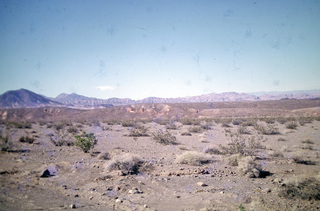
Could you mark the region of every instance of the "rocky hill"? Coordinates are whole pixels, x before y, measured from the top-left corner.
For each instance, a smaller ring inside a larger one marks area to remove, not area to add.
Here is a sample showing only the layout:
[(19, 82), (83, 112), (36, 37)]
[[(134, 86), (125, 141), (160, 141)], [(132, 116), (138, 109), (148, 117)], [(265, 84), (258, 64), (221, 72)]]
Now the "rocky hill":
[(223, 102), (259, 101), (277, 100), (286, 99), (311, 99), (320, 98), (320, 90), (299, 91), (287, 92), (273, 92), (247, 93), (228, 92), (222, 93), (213, 93), (196, 96), (175, 98), (166, 98), (150, 97), (139, 100), (133, 100), (129, 98), (117, 98), (101, 99), (88, 97), (80, 95), (74, 93), (70, 94), (63, 93), (54, 98), (48, 98), (25, 89), (19, 89), (21, 90), (9, 91), (1, 95), (0, 96), (0, 108), (36, 107), (64, 107), (88, 109), (104, 108), (118, 106), (140, 104), (153, 104), (162, 103), (166, 104), (179, 103), (200, 103)]
[(56, 107), (62, 106), (62, 104), (58, 102), (54, 101), (30, 91), (25, 89), (21, 89), (13, 91), (9, 91), (1, 95), (0, 96), (0, 107), (3, 108), (11, 108), (32, 107), (37, 107), (54, 106), (58, 106)]

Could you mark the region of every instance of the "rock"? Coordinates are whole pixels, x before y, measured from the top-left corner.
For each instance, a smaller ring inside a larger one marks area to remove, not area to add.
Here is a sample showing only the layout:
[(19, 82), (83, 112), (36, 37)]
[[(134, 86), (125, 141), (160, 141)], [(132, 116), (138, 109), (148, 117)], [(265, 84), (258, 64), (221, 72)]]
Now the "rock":
[(208, 185), (202, 182), (197, 182), (197, 185), (201, 187), (203, 187), (208, 186)]
[(58, 174), (58, 167), (53, 165), (49, 166), (48, 166), (46, 170), (42, 173), (40, 177), (43, 178), (45, 178), (55, 176)]
[(119, 199), (116, 199), (115, 202), (118, 203), (122, 203), (123, 201)]
[(75, 209), (76, 207), (76, 205), (75, 204), (71, 204), (70, 207), (70, 208)]

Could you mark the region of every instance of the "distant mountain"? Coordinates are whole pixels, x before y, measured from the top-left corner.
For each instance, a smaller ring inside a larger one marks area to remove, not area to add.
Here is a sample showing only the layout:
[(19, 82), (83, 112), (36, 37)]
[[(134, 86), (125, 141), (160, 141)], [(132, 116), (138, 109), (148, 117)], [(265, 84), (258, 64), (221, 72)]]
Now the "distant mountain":
[(176, 98), (166, 98), (150, 97), (139, 100), (133, 100), (129, 98), (118, 98), (100, 99), (83, 96), (74, 93), (70, 94), (63, 93), (54, 98), (49, 98), (37, 94), (25, 89), (21, 89), (14, 91), (9, 91), (1, 95), (0, 96), (0, 107), (3, 108), (30, 107), (40, 107), (49, 106), (79, 108), (91, 109), (96, 108), (101, 108), (124, 105), (142, 104), (173, 103), (193, 103), (216, 102), (229, 102), (252, 101), (272, 100), (291, 99), (307, 99), (320, 98), (320, 90), (295, 91), (289, 92), (273, 92), (247, 93), (228, 92), (222, 93), (213, 93), (196, 96)]
[(34, 107), (55, 106), (62, 106), (62, 104), (58, 102), (56, 102), (45, 97), (25, 89), (21, 89), (13, 91), (9, 91), (1, 95), (0, 96), (0, 107), (3, 108), (10, 108), (29, 107)]
[(68, 94), (63, 93), (52, 99), (63, 104), (71, 107), (86, 108), (97, 108), (110, 107), (120, 105), (134, 104), (135, 102), (136, 101), (127, 98), (123, 99), (117, 98), (104, 99), (100, 99), (88, 97), (82, 95), (74, 94), (76, 93)]

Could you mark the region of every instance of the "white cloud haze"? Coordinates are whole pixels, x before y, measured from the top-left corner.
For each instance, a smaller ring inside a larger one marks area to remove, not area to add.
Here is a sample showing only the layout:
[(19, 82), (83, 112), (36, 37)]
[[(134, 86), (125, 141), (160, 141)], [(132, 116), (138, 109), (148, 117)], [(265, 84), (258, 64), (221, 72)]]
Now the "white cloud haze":
[(114, 90), (114, 87), (110, 86), (97, 86), (96, 88), (101, 91)]

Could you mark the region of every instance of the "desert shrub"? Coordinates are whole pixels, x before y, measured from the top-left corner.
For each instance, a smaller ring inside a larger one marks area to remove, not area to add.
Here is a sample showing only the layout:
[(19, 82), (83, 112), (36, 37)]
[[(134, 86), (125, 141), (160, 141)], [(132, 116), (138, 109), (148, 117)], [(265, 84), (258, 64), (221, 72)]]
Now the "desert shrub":
[(212, 162), (212, 157), (203, 153), (198, 152), (194, 151), (187, 151), (180, 155), (176, 158), (176, 163), (181, 164), (186, 164), (190, 165), (199, 166), (206, 163)]
[(74, 134), (78, 132), (78, 129), (77, 128), (72, 126), (73, 127), (69, 127), (67, 130), (67, 132), (72, 133)]
[(313, 148), (314, 150), (313, 145), (307, 144), (305, 144), (300, 147), (302, 149), (313, 150)]
[(136, 137), (149, 136), (148, 132), (147, 134), (148, 128), (141, 124), (134, 124), (134, 125), (130, 131), (128, 135), (128, 136), (132, 137)]
[(306, 140), (301, 141), (302, 143), (307, 144), (314, 144), (314, 142), (313, 141), (309, 139), (304, 139)]
[(30, 137), (26, 135), (27, 136), (21, 136), (19, 139), (19, 141), (23, 143), (27, 143), (32, 144), (33, 143), (35, 139), (32, 137)]
[(198, 119), (184, 118), (185, 119), (181, 119), (180, 122), (184, 125), (200, 125), (200, 122), (202, 122)]
[(134, 127), (135, 126), (135, 122), (131, 120), (124, 120), (126, 121), (122, 121), (121, 125), (124, 127)]
[(53, 134), (49, 134), (51, 142), (56, 146), (73, 146), (74, 144), (74, 137), (73, 137), (68, 134), (67, 134), (65, 130), (59, 130), (55, 135)]
[(310, 160), (304, 159), (303, 155), (305, 154), (302, 153), (296, 153), (292, 156), (292, 160), (296, 163), (298, 164), (311, 165), (316, 165), (316, 162)]
[(202, 127), (198, 126), (191, 126), (193, 127), (189, 127), (188, 130), (190, 133), (198, 133), (202, 132)]
[(243, 175), (245, 175), (250, 178), (257, 178), (261, 177), (262, 170), (261, 165), (255, 162), (255, 159), (250, 156), (249, 157), (245, 157), (240, 160), (238, 164), (238, 167), (240, 171)]
[(32, 127), (32, 126), (31, 122), (8, 122), (7, 124), (7, 128), (14, 127), (14, 128), (23, 129), (31, 129)]
[(288, 120), (288, 119), (284, 117), (280, 117), (276, 118), (276, 121), (280, 123), (280, 124), (284, 124), (289, 121)]
[(181, 135), (184, 136), (191, 136), (193, 135), (189, 132), (182, 132)]
[(100, 153), (98, 157), (99, 159), (104, 160), (109, 160), (110, 158), (110, 156), (108, 152), (102, 152), (104, 153)]
[(279, 195), (284, 197), (287, 198), (292, 199), (299, 198), (305, 200), (320, 200), (320, 183), (319, 179), (313, 177), (309, 177), (307, 176), (305, 177), (295, 178), (295, 180), (286, 182), (284, 184), (286, 185), (283, 185)]
[(260, 118), (260, 121), (263, 121), (267, 123), (268, 124), (274, 124), (275, 122), (275, 118), (267, 117), (263, 117), (265, 118)]
[(212, 122), (204, 121), (203, 120), (200, 124), (200, 127), (204, 130), (211, 130), (212, 128)]
[(289, 122), (285, 125), (287, 129), (296, 129), (298, 126), (296, 121), (291, 121)]
[(277, 141), (288, 141), (284, 138), (278, 138)]
[(306, 117), (299, 117), (298, 120), (300, 125), (303, 126), (306, 124), (311, 123), (313, 122), (311, 121), (315, 120), (311, 117), (310, 117), (304, 116)]
[(159, 143), (164, 145), (177, 144), (176, 139), (176, 138), (173, 134), (166, 130), (167, 131), (160, 130), (155, 131), (157, 132), (152, 133), (152, 136), (153, 140), (157, 141)]
[(252, 137), (248, 140), (240, 136), (236, 136), (238, 137), (231, 138), (227, 144), (227, 146), (219, 145), (220, 148), (222, 153), (225, 154), (239, 154), (243, 156), (247, 156), (249, 155), (251, 156), (256, 154), (259, 149), (264, 149), (265, 147), (258, 141), (253, 137)]
[(113, 158), (106, 166), (107, 171), (119, 170), (123, 172), (125, 175), (130, 174), (138, 174), (140, 169), (144, 163), (144, 161), (138, 157), (138, 156), (127, 153), (117, 157)]
[(176, 130), (180, 128), (179, 125), (178, 126), (175, 122), (171, 122), (171, 121), (166, 125), (166, 129), (169, 130)]
[(242, 123), (241, 122), (241, 126), (246, 126), (244, 127), (249, 126), (255, 126), (257, 123), (256, 124), (257, 120), (258, 119), (250, 118), (248, 119), (244, 119)]
[(272, 157), (284, 157), (283, 153), (280, 151), (273, 151), (271, 154)]
[(247, 135), (251, 134), (249, 130), (244, 126), (240, 125), (242, 126), (239, 126), (238, 131), (239, 134), (249, 134)]
[(232, 122), (233, 125), (241, 125), (243, 121), (240, 119), (233, 119)]
[(1, 151), (10, 151), (13, 145), (12, 144), (9, 140), (9, 136), (8, 135), (6, 136), (2, 136), (2, 132), (0, 130), (0, 138), (1, 144), (0, 142), (1, 146)]
[(204, 153), (213, 154), (221, 154), (220, 150), (215, 146), (211, 146), (211, 147), (208, 146), (204, 148), (203, 151)]
[(239, 160), (241, 159), (241, 155), (239, 154), (234, 154), (227, 158), (227, 161), (228, 165), (233, 166), (238, 166)]
[(75, 140), (74, 145), (78, 146), (79, 147), (86, 153), (91, 149), (92, 149), (97, 142), (97, 140), (93, 133), (86, 134), (88, 133), (84, 132), (80, 135), (75, 136), (76, 142)]
[(256, 126), (255, 124), (255, 129), (259, 132), (264, 135), (276, 135), (280, 134), (279, 129), (273, 125), (269, 124), (266, 126), (261, 125), (257, 124)]

